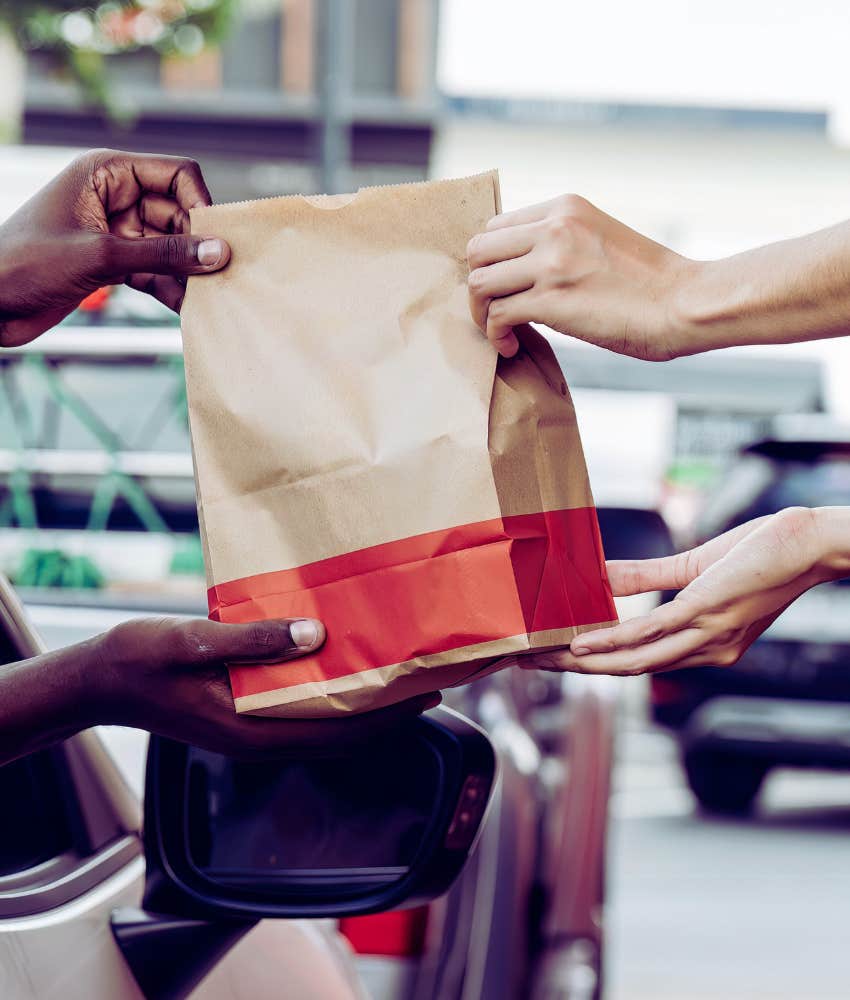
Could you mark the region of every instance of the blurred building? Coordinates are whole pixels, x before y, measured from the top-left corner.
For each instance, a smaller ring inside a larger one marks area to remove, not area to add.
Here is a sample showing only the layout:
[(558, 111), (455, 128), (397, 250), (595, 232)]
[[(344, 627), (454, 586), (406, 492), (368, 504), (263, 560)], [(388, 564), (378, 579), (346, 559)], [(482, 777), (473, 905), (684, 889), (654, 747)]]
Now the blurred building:
[(81, 105), (75, 89), (53, 76), (48, 60), (34, 56), (29, 61), (23, 138), (29, 143), (86, 147), (105, 145), (186, 154), (202, 159), (218, 199), (223, 200), (420, 179), (426, 175), (437, 107), (435, 77), (438, 1), (434, 0), (243, 0), (230, 35), (220, 46), (188, 59), (162, 59), (150, 49), (109, 57), (109, 89), (122, 121)]
[[(703, 260), (720, 257), (824, 227), (850, 215), (850, 151), (832, 142), (826, 113), (812, 111), (489, 97), (450, 92), (444, 99), (444, 114), (434, 147), (433, 169), (436, 176), (453, 176), (499, 167), (505, 210), (543, 201), (569, 191), (584, 195), (610, 214), (687, 256)], [(735, 350), (655, 366), (573, 346), (559, 337), (558, 353), (571, 386), (668, 393), (676, 402), (675, 475), (679, 481), (707, 485), (716, 479), (729, 455), (740, 445), (764, 433), (771, 414), (822, 410), (850, 416), (850, 340)]]
[[(572, 387), (631, 394), (636, 412), (642, 407), (636, 392), (666, 397), (672, 402), (673, 431), (670, 467), (667, 471), (669, 481), (701, 489), (715, 484), (738, 449), (770, 433), (775, 416), (825, 411), (825, 384), (823, 367), (819, 361), (753, 357), (737, 350), (680, 358), (661, 366), (578, 345), (562, 337), (552, 337), (553, 347)], [(612, 428), (611, 440), (617, 437), (617, 428)]]

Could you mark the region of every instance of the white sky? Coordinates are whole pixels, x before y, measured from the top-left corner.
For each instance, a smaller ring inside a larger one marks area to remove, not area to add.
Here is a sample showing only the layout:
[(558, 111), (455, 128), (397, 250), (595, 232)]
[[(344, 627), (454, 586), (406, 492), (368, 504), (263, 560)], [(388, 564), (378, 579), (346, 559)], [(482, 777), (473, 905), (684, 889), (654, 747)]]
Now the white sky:
[(850, 101), (850, 4), (845, 0), (595, 0), (580, 3), (563, 0), (442, 0), (439, 76), (443, 89), (449, 93), (598, 100), (774, 107), (824, 110), (838, 108)]

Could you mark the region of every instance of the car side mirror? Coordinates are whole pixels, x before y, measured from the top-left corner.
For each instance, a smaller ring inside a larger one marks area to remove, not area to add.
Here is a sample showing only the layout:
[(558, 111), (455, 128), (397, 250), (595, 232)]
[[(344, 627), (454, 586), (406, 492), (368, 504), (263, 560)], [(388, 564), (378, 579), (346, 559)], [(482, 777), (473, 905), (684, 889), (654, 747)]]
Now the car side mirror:
[(411, 721), (404, 729), (338, 757), (242, 762), (162, 738), (151, 739), (147, 773), (145, 841), (148, 868), (145, 907), (196, 916), (256, 919), (266, 917), (331, 917), (377, 911), (425, 902), (443, 893), (457, 877), (470, 852), (484, 816), (495, 774), (495, 754), (484, 732), (456, 713), (443, 707)]

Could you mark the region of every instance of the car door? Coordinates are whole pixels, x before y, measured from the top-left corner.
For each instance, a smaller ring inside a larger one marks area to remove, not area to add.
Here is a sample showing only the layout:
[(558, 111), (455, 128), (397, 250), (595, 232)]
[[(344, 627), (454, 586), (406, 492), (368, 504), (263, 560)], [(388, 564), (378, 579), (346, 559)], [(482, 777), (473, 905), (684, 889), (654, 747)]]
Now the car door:
[[(144, 1000), (113, 938), (109, 915), (118, 907), (140, 905), (146, 868), (139, 836), (140, 806), (95, 732), (84, 732), (62, 743), (0, 767), (0, 996), (4, 1000)], [(349, 954), (331, 921), (262, 921), (225, 956), (193, 993), (193, 1000), (264, 1000), (279, 997), (282, 983), (290, 1000), (362, 1000), (363, 995)], [(40, 646), (10, 585), (0, 576), (0, 663), (7, 664), (39, 651)]]

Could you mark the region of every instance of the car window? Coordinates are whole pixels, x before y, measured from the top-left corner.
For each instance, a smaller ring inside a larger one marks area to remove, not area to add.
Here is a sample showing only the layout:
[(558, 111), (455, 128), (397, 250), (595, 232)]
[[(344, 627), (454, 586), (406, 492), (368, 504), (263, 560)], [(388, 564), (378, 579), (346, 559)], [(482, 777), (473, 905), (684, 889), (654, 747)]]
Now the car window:
[[(41, 864), (70, 850), (74, 844), (65, 795), (68, 783), (61, 754), (53, 750), (44, 750), (0, 767), (0, 811), (4, 819), (0, 826), (0, 877), (16, 874)], [(5, 634), (0, 629), (0, 663), (7, 664), (19, 659)]]
[(4, 821), (0, 826), (0, 877), (17, 874), (42, 864), (71, 850), (74, 845), (65, 799), (67, 781), (63, 773), (63, 760), (53, 751), (43, 751), (0, 767), (0, 800)]
[(669, 530), (661, 515), (657, 511), (643, 509), (600, 507), (598, 511), (599, 523), (606, 557), (610, 559), (630, 559), (656, 557), (668, 555), (674, 550)]
[(792, 506), (814, 507), (850, 504), (850, 457), (824, 457), (815, 462), (773, 462), (775, 474), (770, 483), (748, 504), (742, 508), (734, 519), (735, 524)]

